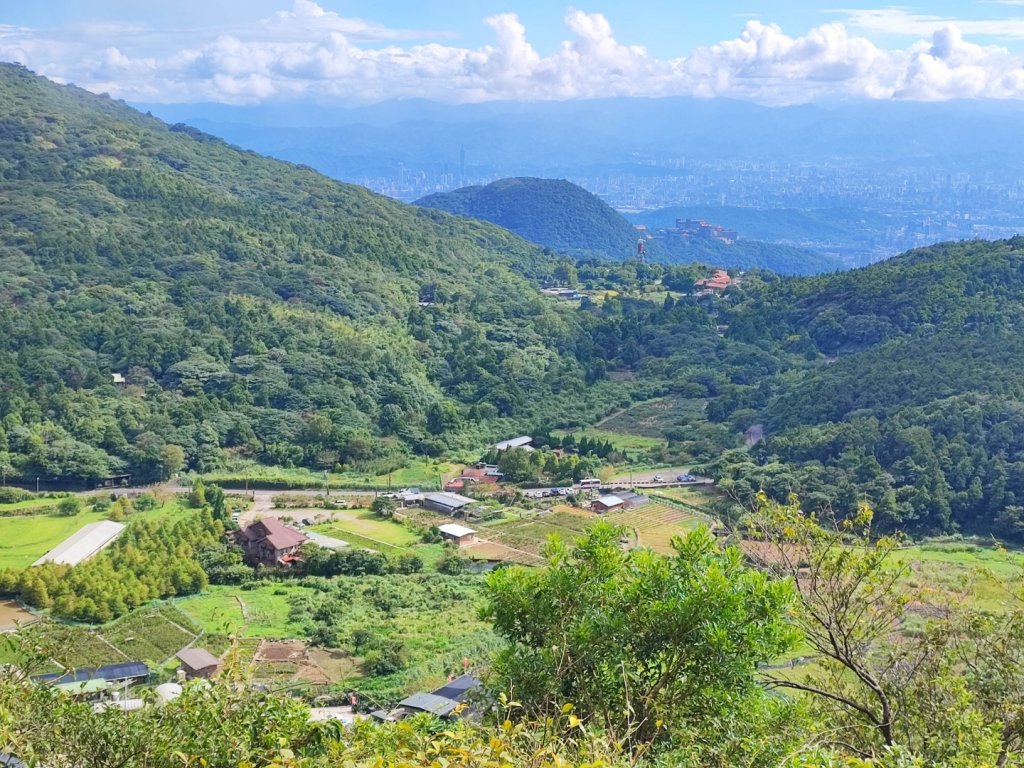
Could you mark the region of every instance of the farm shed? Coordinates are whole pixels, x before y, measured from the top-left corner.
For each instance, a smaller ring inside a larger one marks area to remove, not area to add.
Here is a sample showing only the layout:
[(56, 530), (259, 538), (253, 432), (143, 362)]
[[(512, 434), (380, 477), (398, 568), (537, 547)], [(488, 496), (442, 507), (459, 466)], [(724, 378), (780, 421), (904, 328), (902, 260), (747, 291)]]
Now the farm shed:
[(455, 543), (460, 547), (474, 543), (476, 531), (467, 527), (456, 524), (446, 524), (438, 527), (438, 530), (446, 541), (451, 541)]

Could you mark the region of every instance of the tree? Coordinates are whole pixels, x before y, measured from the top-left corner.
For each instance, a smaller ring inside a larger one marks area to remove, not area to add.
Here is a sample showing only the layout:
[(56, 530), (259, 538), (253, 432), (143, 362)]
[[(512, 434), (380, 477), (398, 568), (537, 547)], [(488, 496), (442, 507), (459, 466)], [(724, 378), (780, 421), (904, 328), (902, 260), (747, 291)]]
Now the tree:
[(871, 537), (871, 510), (864, 505), (856, 517), (838, 524), (827, 519), (822, 522), (802, 514), (795, 499), (787, 505), (769, 503), (762, 495), (760, 508), (746, 521), (765, 538), (766, 548), (760, 550), (763, 565), (795, 583), (798, 594), (793, 619), (816, 654), (818, 671), (797, 680), (768, 676), (773, 686), (810, 694), (819, 722), (828, 726), (820, 740), (859, 758), (883, 761), (898, 753), (915, 756), (907, 765), (981, 766), (1021, 765), (1024, 738), (1024, 612), (1019, 601), (1008, 610), (994, 615), (958, 605), (937, 607), (925, 626), (912, 634), (898, 631), (908, 604), (923, 598), (902, 581), (908, 569), (892, 558), (898, 543), (893, 537)]
[(77, 496), (67, 496), (58, 501), (57, 510), (60, 515), (70, 517), (79, 514), (82, 508), (82, 500)]
[(810, 683), (778, 677), (771, 679), (773, 686), (812, 693), (829, 715), (829, 721), (848, 724), (841, 744), (866, 757), (877, 748), (892, 748), (897, 744), (895, 726), (899, 700), (895, 689), (906, 686), (919, 665), (907, 663), (900, 650), (887, 645), (910, 597), (898, 586), (906, 568), (893, 564), (889, 556), (899, 547), (895, 538), (872, 539), (870, 531), (871, 510), (863, 505), (855, 518), (826, 527), (802, 513), (795, 499), (788, 506), (772, 502), (762, 492), (758, 497), (759, 509), (746, 521), (768, 545), (760, 557), (763, 567), (786, 577), (797, 586), (798, 599), (794, 619), (811, 648), (825, 660), (823, 673)]
[(375, 515), (384, 518), (391, 518), (397, 509), (397, 505), (394, 499), (384, 496), (377, 496), (372, 503), (371, 509)]
[(185, 466), (185, 454), (184, 450), (181, 446), (174, 444), (165, 444), (160, 451), (160, 460), (163, 479), (170, 479)]
[(713, 536), (704, 527), (672, 542), (677, 553), (669, 558), (644, 549), (623, 550), (619, 544), (620, 528), (600, 522), (572, 548), (555, 539), (546, 547), (547, 569), (509, 568), (493, 572), (486, 581), (487, 604), (483, 613), (509, 643), (493, 660), (497, 687), (521, 702), (528, 716), (554, 714), (568, 701), (583, 720), (595, 720), (617, 737), (635, 745), (650, 742), (664, 728), (743, 721), (744, 711), (766, 696), (755, 679), (755, 668), (789, 648), (796, 638), (784, 615), (792, 599), (791, 585), (745, 567), (738, 548), (719, 549)]
[(194, 483), (189, 495), (189, 503), (192, 508), (200, 508), (206, 505), (207, 501), (205, 491), (205, 486), (201, 478), (197, 478)]

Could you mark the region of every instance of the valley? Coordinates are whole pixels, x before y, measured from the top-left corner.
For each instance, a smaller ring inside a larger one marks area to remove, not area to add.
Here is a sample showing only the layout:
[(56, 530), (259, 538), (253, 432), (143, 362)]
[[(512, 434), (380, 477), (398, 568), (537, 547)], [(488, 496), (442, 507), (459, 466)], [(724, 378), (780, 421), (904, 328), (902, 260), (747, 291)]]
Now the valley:
[[(0, 63), (0, 625), (0, 711), (19, 711), (17, 728), (0, 719), (0, 737), (34, 750), (28, 708), (58, 708), (57, 726), (84, 724), (40, 743), (68, 744), (103, 718), (153, 736), (168, 756), (195, 735), (184, 765), (344, 766), (414, 740), (413, 755), (472, 742), (460, 765), (515, 765), (505, 751), (597, 764), (676, 765), (815, 766), (943, 765), (946, 732), (988, 758), (956, 766), (1002, 765), (1021, 752), (1017, 723), (1024, 530), (1024, 238), (941, 242), (847, 272), (798, 249), (749, 250), (761, 260), (729, 265), (714, 247), (676, 259), (666, 232), (642, 241), (629, 221), (569, 182), (521, 178), (406, 205), (239, 148), (184, 124), (168, 125), (116, 101)], [(344, 715), (339, 724), (315, 725), (310, 707)], [(902, 748), (931, 762), (880, 763)], [(240, 732), (272, 741), (243, 755)], [(919, 736), (930, 722), (942, 722), (941, 737)], [(857, 747), (829, 739), (834, 725)], [(395, 766), (436, 764), (419, 755)]]

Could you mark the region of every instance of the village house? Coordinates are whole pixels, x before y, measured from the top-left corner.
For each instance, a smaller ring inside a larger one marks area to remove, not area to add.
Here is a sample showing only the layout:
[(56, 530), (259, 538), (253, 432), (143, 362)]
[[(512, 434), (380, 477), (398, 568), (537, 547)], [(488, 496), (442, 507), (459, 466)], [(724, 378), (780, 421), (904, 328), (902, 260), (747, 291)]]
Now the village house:
[(591, 503), (591, 510), (598, 513), (604, 513), (628, 509), (629, 507), (626, 501), (616, 495), (607, 495), (599, 498)]
[(469, 506), (475, 503), (475, 500), (455, 493), (439, 492), (429, 493), (424, 495), (423, 506), (448, 515), (453, 516), (461, 511), (465, 515)]
[(504, 475), (496, 466), (479, 463), (472, 467), (466, 467), (459, 476), (446, 484), (445, 490), (451, 492), (457, 492), (476, 485), (497, 485)]
[(371, 713), (371, 717), (383, 721), (396, 721), (421, 713), (428, 713), (447, 720), (453, 716), (473, 717), (472, 704), (474, 692), (481, 688), (481, 681), (472, 675), (465, 674), (448, 681), (445, 685), (431, 692), (421, 692), (413, 694), (400, 702), (397, 707), (390, 711), (378, 710)]
[(467, 527), (456, 524), (446, 524), (438, 527), (438, 530), (444, 540), (455, 543), (459, 547), (468, 546), (474, 543), (476, 531)]
[(187, 679), (192, 679), (196, 678), (209, 679), (215, 675), (220, 666), (220, 660), (204, 648), (187, 648), (177, 653), (176, 657), (179, 661)]
[(246, 559), (250, 564), (279, 565), (288, 565), (298, 559), (300, 546), (309, 539), (306, 535), (285, 525), (275, 518), (269, 517), (258, 521), (235, 533), (233, 538), (244, 550)]
[(729, 287), (732, 282), (731, 276), (724, 270), (719, 269), (714, 272), (712, 277), (699, 280), (695, 283), (695, 288), (713, 291), (720, 291)]

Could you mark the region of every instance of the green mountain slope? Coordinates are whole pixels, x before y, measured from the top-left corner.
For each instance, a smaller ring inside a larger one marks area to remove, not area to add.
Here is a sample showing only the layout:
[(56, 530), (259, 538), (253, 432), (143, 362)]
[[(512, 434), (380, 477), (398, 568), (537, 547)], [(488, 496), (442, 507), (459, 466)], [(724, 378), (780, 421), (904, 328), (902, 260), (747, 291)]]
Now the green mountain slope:
[(757, 450), (762, 466), (776, 466), (782, 479), (770, 480), (763, 470), (748, 474), (781, 487), (787, 484), (819, 499), (850, 505), (856, 497), (871, 499), (885, 525), (928, 531), (962, 528), (1018, 537), (1024, 532), (1024, 352), (1020, 332), (1024, 318), (1024, 238), (1006, 241), (944, 244), (923, 249), (850, 273), (752, 286), (743, 303), (731, 311), (729, 336), (765, 346), (784, 345), (827, 354), (824, 364), (785, 373), (748, 400), (765, 422), (770, 437)]
[(671, 235), (660, 235), (652, 242), (662, 248), (668, 255), (667, 261), (674, 263), (702, 263), (742, 270), (761, 269), (784, 275), (807, 275), (832, 272), (844, 269), (846, 265), (838, 258), (803, 248), (755, 240), (741, 239), (729, 244), (713, 239), (687, 239)]
[[(497, 227), (397, 203), (298, 167), (256, 156), (186, 127), (166, 125), (112, 100), (48, 82), (15, 65), (0, 66), (0, 378), (0, 456), (8, 477), (94, 477), (121, 470), (153, 478), (166, 443), (183, 446), (190, 466), (209, 470), (224, 460), (224, 449), (268, 461), (326, 467), (386, 464), (408, 449), (431, 452), (512, 428), (555, 392), (580, 392), (586, 373), (571, 354), (578, 336), (572, 314), (543, 300), (521, 275), (542, 275), (548, 266), (540, 250)], [(115, 385), (113, 374), (124, 375), (127, 386)]]
[[(473, 186), (427, 196), (417, 201), (417, 205), (446, 211), (457, 215), (491, 222), (508, 229), (530, 241), (564, 253), (582, 256), (598, 254), (618, 261), (636, 255), (637, 235), (632, 225), (621, 215), (595, 195), (566, 180), (531, 178), (509, 178), (499, 180), (485, 186)], [(664, 254), (655, 246), (647, 256), (652, 259), (664, 261)]]

